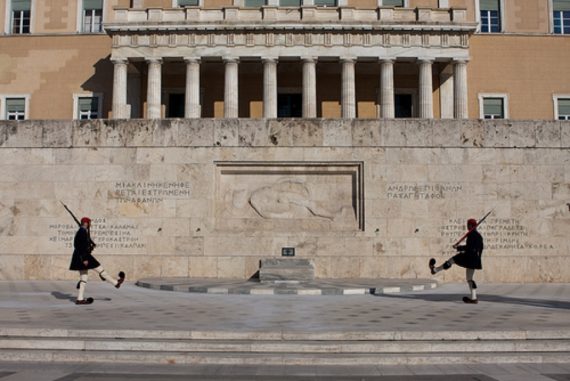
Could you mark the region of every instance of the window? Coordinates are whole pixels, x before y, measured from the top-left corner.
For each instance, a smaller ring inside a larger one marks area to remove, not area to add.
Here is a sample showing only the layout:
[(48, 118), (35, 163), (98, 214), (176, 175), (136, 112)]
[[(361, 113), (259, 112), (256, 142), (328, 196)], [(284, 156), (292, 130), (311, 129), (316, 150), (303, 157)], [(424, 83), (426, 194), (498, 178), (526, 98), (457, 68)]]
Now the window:
[(194, 6), (199, 6), (199, 0), (177, 0), (177, 3), (179, 7)]
[(81, 120), (85, 120), (96, 119), (100, 118), (100, 98), (97, 96), (90, 97), (77, 97), (77, 118)]
[(486, 33), (497, 33), (501, 32), (501, 12), (500, 7), (499, 0), (480, 0), (480, 12), (481, 32)]
[(282, 7), (300, 7), (301, 5), (301, 0), (279, 0), (279, 6)]
[(570, 34), (570, 0), (553, 0), (553, 30), (554, 34)]
[(103, 0), (83, 0), (83, 13), (82, 17), (83, 21), (82, 32), (89, 33), (97, 33), (102, 32), (103, 6)]
[(31, 7), (31, 0), (11, 0), (11, 33), (16, 34), (30, 34)]
[(265, 0), (245, 0), (245, 7), (249, 7), (258, 8), (262, 7), (266, 5)]
[(565, 120), (570, 121), (570, 96), (566, 97), (568, 98), (555, 97), (556, 117), (559, 120)]
[(405, 0), (382, 0), (382, 6), (389, 7), (403, 7), (405, 6), (404, 1)]
[(5, 100), (6, 110), (5, 119), (10, 120), (24, 120), (26, 116), (26, 98), (6, 98)]
[(320, 7), (336, 7), (337, 5), (337, 1), (335, 0), (314, 0), (314, 5)]
[(483, 97), (483, 119), (505, 119), (505, 99), (501, 97)]

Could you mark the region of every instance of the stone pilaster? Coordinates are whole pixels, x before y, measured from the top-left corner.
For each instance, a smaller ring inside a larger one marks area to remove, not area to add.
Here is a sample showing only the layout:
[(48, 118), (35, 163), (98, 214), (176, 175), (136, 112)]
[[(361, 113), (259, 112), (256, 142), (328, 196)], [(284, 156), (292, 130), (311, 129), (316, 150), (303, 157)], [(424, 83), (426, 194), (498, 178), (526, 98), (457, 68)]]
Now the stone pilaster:
[(341, 60), (342, 64), (342, 117), (346, 119), (351, 119), (356, 117), (356, 105), (355, 82), (355, 60), (352, 58), (344, 58)]
[(433, 119), (433, 95), (432, 72), (432, 66), (433, 60), (427, 59), (419, 59), (419, 118)]
[(186, 63), (186, 81), (185, 104), (185, 118), (200, 118), (201, 114), (200, 95), (200, 59), (196, 57), (187, 57), (183, 59)]
[(380, 95), (381, 117), (386, 118), (395, 118), (394, 90), (394, 70), (393, 72), (394, 60), (392, 59), (381, 59), (381, 78), (380, 89), (381, 87)]
[(454, 60), (454, 117), (457, 119), (468, 119), (467, 78), (467, 60)]
[(130, 118), (129, 112), (129, 108), (127, 104), (127, 70), (128, 60), (123, 58), (121, 59), (113, 59), (112, 61), (114, 65), (113, 90), (112, 109), (113, 119), (125, 119)]
[(263, 58), (263, 118), (277, 118), (277, 60), (274, 58)]
[(224, 97), (224, 118), (237, 118), (238, 116), (239, 105), (238, 100), (238, 58), (224, 58), (225, 68)]
[(148, 64), (147, 98), (147, 119), (161, 119), (161, 70), (162, 60), (159, 58), (148, 58), (146, 60)]
[(302, 93), (303, 105), (302, 114), (303, 118), (314, 118), (317, 116), (316, 109), (317, 111), (316, 90), (316, 59), (312, 57), (304, 57), (303, 60), (303, 95)]

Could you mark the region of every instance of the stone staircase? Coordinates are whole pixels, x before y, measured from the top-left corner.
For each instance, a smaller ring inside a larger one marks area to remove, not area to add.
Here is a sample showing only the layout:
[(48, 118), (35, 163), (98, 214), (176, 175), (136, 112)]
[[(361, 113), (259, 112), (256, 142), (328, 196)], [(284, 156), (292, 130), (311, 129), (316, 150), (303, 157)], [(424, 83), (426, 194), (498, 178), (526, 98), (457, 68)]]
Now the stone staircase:
[(401, 365), (483, 363), (570, 363), (570, 331), (456, 332), (324, 332), (320, 333), (290, 332), (182, 331), (87, 330), (45, 329), (0, 329), (0, 360), (5, 361), (32, 362), (117, 363), (172, 364), (311, 365)]

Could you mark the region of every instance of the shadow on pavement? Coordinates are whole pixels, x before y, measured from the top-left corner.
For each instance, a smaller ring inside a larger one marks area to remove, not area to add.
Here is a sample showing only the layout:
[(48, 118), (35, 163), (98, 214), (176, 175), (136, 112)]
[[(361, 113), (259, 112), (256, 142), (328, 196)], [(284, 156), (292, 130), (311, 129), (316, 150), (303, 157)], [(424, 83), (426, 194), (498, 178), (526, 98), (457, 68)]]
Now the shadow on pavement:
[[(520, 305), (543, 308), (562, 309), (570, 310), (570, 302), (564, 301), (518, 298), (506, 296), (479, 294), (479, 301), (482, 303), (489, 302), (496, 303)], [(415, 300), (422, 300), (434, 302), (461, 302), (461, 297), (468, 294), (430, 294), (422, 293), (420, 294), (409, 294), (405, 295), (397, 294), (386, 294), (374, 295), (377, 297), (393, 298)]]
[[(69, 294), (55, 291), (50, 293), (52, 296), (59, 300), (67, 300), (71, 302), (75, 303), (76, 297), (76, 296)], [(93, 298), (94, 300), (99, 301), (110, 301), (113, 299), (109, 298)]]

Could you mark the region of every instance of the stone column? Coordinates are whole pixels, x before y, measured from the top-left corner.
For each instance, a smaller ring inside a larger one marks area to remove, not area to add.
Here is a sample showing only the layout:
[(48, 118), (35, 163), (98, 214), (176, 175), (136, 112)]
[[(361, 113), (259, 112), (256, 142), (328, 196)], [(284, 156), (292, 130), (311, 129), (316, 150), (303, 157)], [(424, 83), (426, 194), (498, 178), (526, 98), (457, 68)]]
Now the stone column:
[(302, 59), (303, 61), (303, 92), (302, 96), (303, 104), (302, 114), (303, 118), (315, 118), (317, 115), (316, 108), (317, 110), (316, 91), (316, 62), (315, 58), (311, 57), (306, 57)]
[(419, 61), (419, 118), (433, 119), (433, 95), (432, 72), (432, 66), (433, 60), (429, 59), (425, 59), (421, 58)]
[(393, 71), (394, 61), (393, 59), (381, 59), (381, 78), (380, 89), (381, 87), (380, 96), (381, 116), (384, 118), (395, 118), (394, 90), (393, 78), (394, 76)]
[(147, 119), (161, 119), (161, 68), (162, 60), (159, 58), (147, 58), (148, 68), (147, 91)]
[(113, 90), (112, 107), (113, 119), (125, 119), (129, 118), (127, 100), (127, 68), (128, 60), (123, 58), (113, 59), (112, 61), (114, 65)]
[(237, 118), (239, 109), (238, 98), (238, 58), (224, 58), (225, 68), (224, 97), (224, 118)]
[(274, 58), (263, 58), (263, 118), (277, 118), (277, 60)]
[(342, 118), (347, 119), (351, 119), (356, 117), (356, 105), (355, 82), (355, 60), (352, 58), (342, 58), (342, 65)]
[(454, 117), (457, 119), (468, 119), (467, 78), (467, 60), (455, 60), (454, 63)]
[(449, 64), (440, 72), (439, 78), (440, 80), (440, 93), (441, 115), (441, 119), (452, 119), (454, 116), (454, 88), (453, 65)]
[(196, 57), (187, 57), (183, 59), (186, 63), (186, 81), (185, 104), (185, 118), (200, 118), (201, 114), (200, 95), (200, 59)]

